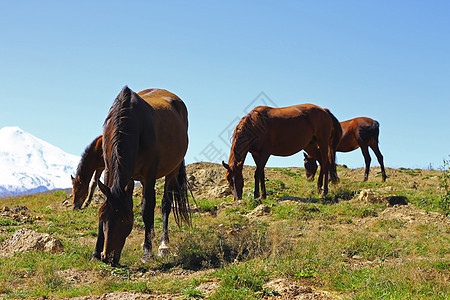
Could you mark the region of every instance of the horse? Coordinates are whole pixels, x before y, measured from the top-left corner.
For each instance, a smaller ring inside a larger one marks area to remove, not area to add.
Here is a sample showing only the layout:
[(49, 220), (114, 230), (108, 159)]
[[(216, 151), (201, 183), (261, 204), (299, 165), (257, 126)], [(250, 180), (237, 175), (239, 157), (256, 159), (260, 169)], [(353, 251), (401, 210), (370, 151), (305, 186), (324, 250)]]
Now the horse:
[[(103, 157), (102, 141), (102, 137), (101, 135), (96, 138), (91, 143), (85, 150), (78, 165), (75, 177), (71, 176), (73, 187), (73, 209), (81, 209), (84, 203), (84, 207), (88, 207), (92, 199), (95, 189), (97, 186), (97, 181), (105, 168)], [(93, 175), (95, 176), (90, 189), (89, 188), (89, 183)], [(86, 197), (88, 197), (87, 201), (85, 203)]]
[[(310, 149), (317, 148), (316, 154), (321, 166), (317, 190), (324, 197), (328, 192), (328, 178), (330, 170), (335, 170), (335, 151), (342, 134), (339, 122), (329, 110), (312, 104), (302, 104), (288, 107), (276, 108), (265, 106), (258, 106), (241, 119), (234, 131), (232, 139), (232, 145), (228, 164), (222, 161), (222, 165), (227, 169), (226, 178), (231, 188), (235, 200), (242, 198), (244, 181), (242, 173), (243, 166), (247, 153), (250, 152), (256, 164), (254, 198), (266, 198), (264, 167), (271, 155), (282, 156), (290, 156), (304, 149)], [(333, 181), (337, 178), (337, 174), (332, 177)], [(261, 196), (259, 191), (261, 185)]]
[[(359, 117), (357, 118), (348, 120), (340, 123), (342, 128), (342, 137), (337, 149), (338, 152), (350, 152), (360, 147), (365, 160), (365, 168), (364, 181), (367, 181), (369, 175), (371, 159), (368, 149), (370, 147), (374, 152), (381, 167), (382, 177), (383, 183), (387, 178), (384, 167), (383, 158), (378, 146), (379, 140), (378, 141), (379, 133), (379, 122), (367, 117)], [(304, 154), (304, 164), (307, 180), (313, 181), (317, 168), (316, 160), (309, 155)]]
[(162, 255), (168, 251), (169, 236), (168, 231), (168, 219), (173, 203), (175, 220), (179, 226), (184, 223), (190, 226), (191, 220), (189, 211), (188, 192), (186, 173), (184, 158), (188, 145), (188, 127), (187, 108), (180, 98), (167, 90), (159, 89), (149, 89), (136, 93), (125, 86), (119, 94), (112, 105), (104, 124), (103, 135), (103, 155), (105, 162), (105, 184), (98, 180), (98, 186), (105, 196), (105, 200), (99, 210), (99, 217), (98, 236), (93, 257), (111, 265), (118, 265), (125, 242), (133, 227), (133, 202), (132, 197), (135, 179), (143, 184), (142, 216), (145, 227), (142, 262), (147, 263), (152, 256), (152, 241), (154, 234), (155, 185), (157, 178), (165, 177), (164, 193), (161, 206), (163, 221), (163, 229), (158, 253)]

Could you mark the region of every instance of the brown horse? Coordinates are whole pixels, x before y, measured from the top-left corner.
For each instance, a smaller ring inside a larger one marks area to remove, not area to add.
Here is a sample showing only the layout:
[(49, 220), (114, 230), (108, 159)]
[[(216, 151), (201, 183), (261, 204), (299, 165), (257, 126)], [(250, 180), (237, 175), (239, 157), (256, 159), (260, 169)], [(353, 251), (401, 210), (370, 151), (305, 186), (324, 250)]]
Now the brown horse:
[(254, 198), (260, 197), (259, 186), (261, 186), (261, 197), (266, 198), (264, 167), (271, 155), (282, 156), (290, 156), (304, 149), (309, 149), (317, 147), (317, 157), (321, 166), (318, 184), (319, 193), (323, 185), (322, 196), (326, 195), (328, 191), (328, 175), (330, 168), (334, 170), (336, 148), (341, 136), (341, 128), (337, 119), (327, 110), (312, 104), (303, 104), (281, 108), (273, 108), (265, 106), (259, 106), (255, 108), (247, 115), (241, 119), (234, 132), (231, 150), (228, 164), (222, 161), (223, 166), (227, 169), (226, 177), (231, 187), (235, 199), (241, 199), (244, 182), (242, 172), (244, 161), (248, 152), (250, 152), (256, 164)]
[[(382, 177), (382, 181), (385, 181), (387, 177), (385, 171), (383, 160), (383, 157), (378, 147), (379, 127), (379, 123), (372, 119), (365, 117), (354, 118), (340, 123), (342, 128), (342, 138), (336, 150), (340, 152), (349, 152), (360, 148), (364, 157), (366, 166), (365, 170), (364, 181), (367, 181), (369, 175), (371, 158), (368, 150), (369, 146), (374, 152), (381, 167)], [(305, 165), (306, 176), (308, 180), (313, 181), (317, 168), (316, 160), (309, 155), (305, 154), (304, 167)]]
[[(96, 187), (97, 187), (97, 181), (105, 168), (103, 157), (102, 142), (102, 136), (98, 136), (85, 150), (78, 165), (75, 177), (71, 176), (73, 187), (73, 199), (74, 209), (82, 209), (83, 203), (85, 208), (90, 204)], [(95, 176), (88, 194), (89, 184), (93, 175)], [(87, 195), (89, 197), (85, 203)]]
[(135, 180), (141, 181), (143, 188), (142, 215), (145, 228), (145, 232), (143, 261), (146, 262), (152, 255), (152, 240), (154, 236), (155, 183), (156, 179), (165, 176), (164, 195), (162, 199), (163, 230), (161, 238), (160, 253), (166, 251), (169, 240), (168, 229), (168, 219), (173, 201), (175, 220), (179, 225), (183, 222), (190, 224), (190, 219), (187, 186), (184, 159), (188, 144), (187, 128), (188, 124), (186, 107), (182, 100), (175, 95), (165, 90), (159, 89), (151, 89), (142, 91), (137, 94), (125, 86), (114, 102), (105, 121), (103, 133), (103, 154), (105, 161), (105, 179), (106, 185), (98, 181), (99, 187), (105, 195), (105, 201), (99, 211), (99, 225), (97, 243), (92, 257), (114, 265), (118, 264), (125, 241), (132, 229), (133, 223), (133, 205), (132, 194)]

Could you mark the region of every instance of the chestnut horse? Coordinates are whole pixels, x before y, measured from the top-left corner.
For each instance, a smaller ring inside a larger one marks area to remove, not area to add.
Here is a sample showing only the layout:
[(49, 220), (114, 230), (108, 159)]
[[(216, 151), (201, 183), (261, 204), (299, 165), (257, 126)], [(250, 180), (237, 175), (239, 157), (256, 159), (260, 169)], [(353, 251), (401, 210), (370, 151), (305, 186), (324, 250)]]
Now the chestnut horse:
[(93, 259), (100, 259), (105, 262), (117, 266), (126, 239), (133, 227), (133, 203), (132, 196), (135, 179), (143, 184), (142, 216), (145, 228), (143, 263), (152, 257), (152, 240), (154, 236), (155, 183), (156, 179), (165, 176), (164, 194), (162, 201), (163, 228), (159, 253), (167, 251), (169, 239), (168, 230), (168, 219), (173, 201), (174, 207), (174, 216), (178, 226), (182, 223), (190, 224), (190, 219), (187, 183), (184, 160), (188, 145), (188, 138), (187, 131), (188, 127), (187, 110), (182, 100), (175, 95), (165, 90), (159, 89), (150, 89), (135, 93), (125, 86), (115, 100), (105, 121), (103, 133), (103, 155), (105, 162), (105, 184), (98, 180), (99, 187), (105, 195), (105, 200), (99, 211), (99, 222), (97, 243), (93, 255)]
[[(382, 181), (385, 181), (387, 177), (385, 171), (383, 160), (383, 157), (378, 147), (379, 127), (379, 123), (372, 119), (365, 117), (354, 118), (340, 123), (342, 128), (342, 138), (336, 150), (340, 152), (349, 152), (360, 148), (364, 157), (366, 166), (365, 170), (364, 181), (368, 180), (371, 159), (368, 148), (370, 147), (374, 152), (381, 167), (382, 177)], [(304, 167), (305, 165), (306, 176), (308, 180), (313, 181), (317, 168), (316, 160), (309, 155), (305, 154)]]
[[(75, 177), (71, 176), (73, 187), (73, 201), (74, 209), (82, 209), (83, 203), (85, 208), (90, 205), (96, 186), (97, 188), (97, 181), (105, 168), (103, 157), (102, 142), (102, 136), (98, 136), (85, 150), (78, 165)], [(89, 184), (93, 175), (95, 176), (90, 189), (89, 188)], [(88, 197), (87, 201), (85, 203), (86, 197)]]
[(248, 152), (250, 152), (256, 164), (254, 198), (260, 197), (259, 186), (261, 186), (261, 197), (266, 198), (264, 167), (271, 155), (282, 156), (290, 156), (302, 150), (317, 148), (317, 158), (321, 165), (317, 191), (324, 197), (328, 191), (328, 179), (329, 171), (334, 169), (336, 148), (341, 136), (341, 128), (338, 121), (329, 110), (321, 108), (312, 104), (304, 104), (281, 108), (273, 108), (265, 106), (259, 106), (255, 108), (241, 120), (234, 131), (231, 150), (228, 164), (222, 161), (223, 166), (227, 169), (226, 178), (231, 187), (234, 199), (242, 199), (244, 181), (242, 173), (244, 161)]

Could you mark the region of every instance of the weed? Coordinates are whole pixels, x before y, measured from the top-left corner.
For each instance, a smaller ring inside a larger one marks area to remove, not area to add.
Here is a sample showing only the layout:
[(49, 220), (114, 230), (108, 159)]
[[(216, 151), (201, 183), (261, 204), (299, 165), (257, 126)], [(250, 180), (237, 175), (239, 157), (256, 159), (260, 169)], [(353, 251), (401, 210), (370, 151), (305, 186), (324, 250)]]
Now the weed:
[(183, 298), (186, 299), (203, 299), (204, 297), (202, 294), (202, 292), (198, 290), (194, 287), (188, 287), (183, 290)]
[(0, 218), (0, 226), (16, 226), (20, 225), (20, 223), (16, 221), (10, 219), (6, 219)]
[(269, 273), (266, 271), (264, 266), (260, 263), (248, 263), (233, 265), (231, 265), (223, 269), (216, 272), (216, 276), (221, 279), (221, 283), (220, 287), (210, 299), (252, 299), (257, 297), (258, 292), (263, 292), (263, 284), (269, 279)]
[(411, 176), (416, 176), (420, 175), (421, 171), (422, 170), (417, 169), (401, 168), (403, 167), (399, 168), (399, 171), (403, 173), (407, 174)]
[(282, 168), (284, 169), (280, 168), (274, 168), (274, 170), (281, 172), (293, 178), (300, 178), (300, 176), (297, 172), (291, 171), (293, 170)]
[(449, 155), (449, 159), (444, 159), (444, 165), (442, 169), (441, 180), (441, 184), (440, 184), (443, 190), (443, 194), (441, 195), (439, 200), (438, 203), (439, 207), (443, 213), (447, 216), (449, 216), (450, 214), (450, 188), (449, 184), (450, 178), (450, 157)]

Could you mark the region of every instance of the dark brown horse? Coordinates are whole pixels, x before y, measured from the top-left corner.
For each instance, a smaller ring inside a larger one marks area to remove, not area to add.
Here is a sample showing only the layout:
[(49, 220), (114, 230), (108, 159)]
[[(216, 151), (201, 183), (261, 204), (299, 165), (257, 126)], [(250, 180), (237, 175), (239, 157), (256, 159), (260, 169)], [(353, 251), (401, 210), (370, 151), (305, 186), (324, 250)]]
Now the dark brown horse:
[(162, 199), (163, 230), (161, 238), (160, 253), (166, 251), (169, 240), (168, 229), (168, 220), (173, 201), (175, 220), (179, 225), (183, 222), (190, 224), (190, 216), (188, 208), (188, 197), (184, 158), (188, 144), (187, 128), (188, 124), (186, 107), (182, 100), (175, 95), (165, 90), (157, 89), (151, 89), (142, 91), (137, 94), (125, 86), (114, 102), (105, 121), (103, 135), (103, 154), (105, 161), (105, 184), (98, 182), (101, 191), (105, 194), (105, 201), (99, 211), (99, 225), (97, 242), (93, 257), (114, 265), (118, 264), (125, 241), (132, 229), (133, 223), (133, 205), (132, 194), (135, 180), (141, 181), (143, 188), (142, 215), (145, 228), (145, 232), (143, 261), (146, 262), (152, 255), (152, 240), (154, 235), (155, 183), (156, 179), (165, 176), (164, 195)]
[(261, 186), (261, 197), (266, 198), (264, 167), (271, 155), (282, 156), (290, 156), (302, 150), (316, 148), (317, 157), (321, 166), (318, 184), (318, 190), (324, 197), (328, 191), (328, 172), (334, 169), (336, 148), (341, 136), (341, 128), (337, 119), (327, 110), (312, 104), (303, 104), (281, 108), (273, 108), (265, 106), (256, 107), (247, 115), (241, 119), (234, 132), (231, 150), (228, 164), (221, 162), (227, 170), (226, 177), (231, 187), (235, 199), (241, 199), (244, 182), (242, 172), (244, 161), (248, 152), (250, 152), (256, 164), (254, 198), (260, 197), (259, 186)]
[[(371, 159), (368, 148), (370, 147), (374, 152), (381, 166), (382, 180), (385, 181), (387, 177), (385, 171), (383, 160), (383, 157), (378, 147), (379, 127), (379, 123), (372, 119), (365, 117), (354, 118), (340, 123), (342, 128), (342, 138), (336, 150), (340, 152), (349, 152), (360, 148), (364, 157), (366, 166), (365, 170), (364, 181), (368, 180)], [(308, 180), (312, 181), (316, 172), (317, 167), (316, 160), (309, 155), (305, 154), (304, 167), (305, 165), (306, 176)]]
[[(102, 136), (98, 136), (85, 150), (78, 165), (75, 177), (71, 176), (73, 187), (73, 199), (74, 209), (82, 209), (83, 203), (86, 208), (90, 203), (97, 185), (97, 181), (105, 168), (103, 157), (102, 142)], [(94, 179), (89, 190), (89, 184), (93, 175), (94, 175)], [(86, 197), (88, 197), (87, 201), (85, 203)], [(88, 188), (90, 193), (88, 195)]]

